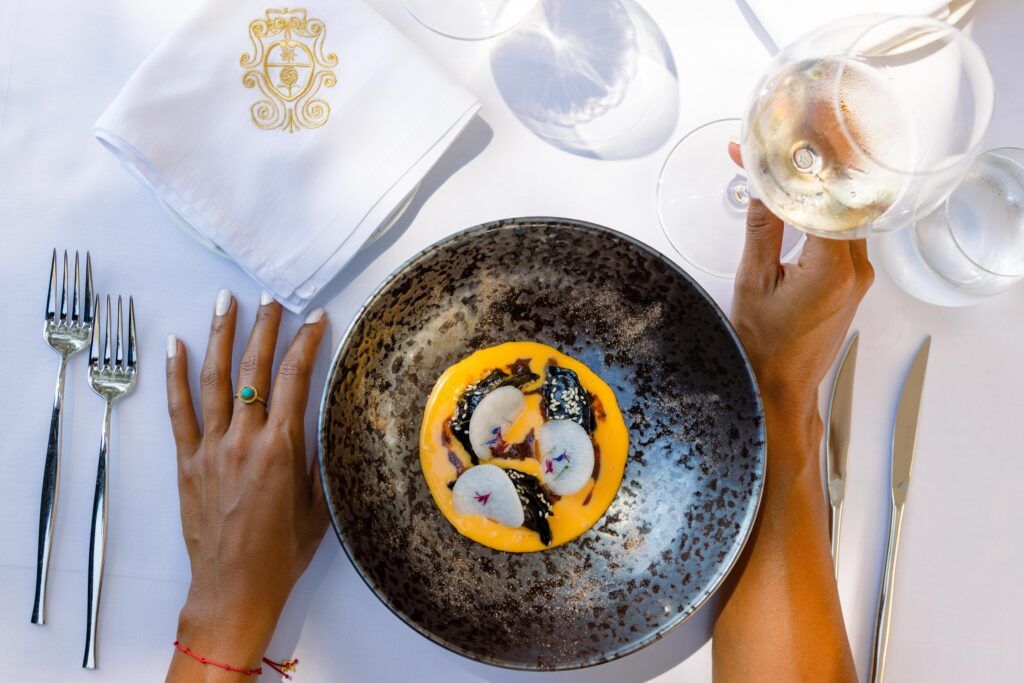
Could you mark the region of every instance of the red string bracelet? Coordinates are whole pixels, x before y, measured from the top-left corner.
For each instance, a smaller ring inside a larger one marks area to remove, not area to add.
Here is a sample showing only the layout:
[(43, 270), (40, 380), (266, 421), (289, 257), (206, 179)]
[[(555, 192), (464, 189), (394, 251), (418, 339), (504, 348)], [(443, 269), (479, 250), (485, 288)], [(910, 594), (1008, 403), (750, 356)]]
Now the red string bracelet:
[[(247, 676), (260, 675), (263, 671), (262, 665), (255, 669), (246, 669), (236, 668), (229, 665), (211, 660), (195, 653), (182, 645), (176, 640), (173, 644), (177, 650), (193, 658), (205, 665), (211, 665), (233, 673), (237, 673)], [(291, 676), (288, 675), (289, 672), (294, 672), (299, 662), (298, 659), (276, 662), (263, 656), (262, 661), (283, 676), (287, 680), (291, 680)]]

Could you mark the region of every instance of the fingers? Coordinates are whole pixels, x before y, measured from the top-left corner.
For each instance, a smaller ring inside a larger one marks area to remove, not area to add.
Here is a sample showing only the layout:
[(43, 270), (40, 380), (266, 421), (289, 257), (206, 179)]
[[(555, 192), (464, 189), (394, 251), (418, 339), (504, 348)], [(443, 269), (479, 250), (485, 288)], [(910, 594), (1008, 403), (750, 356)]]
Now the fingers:
[(799, 266), (803, 269), (826, 274), (838, 265), (852, 268), (852, 262), (849, 243), (844, 240), (824, 238), (816, 235), (807, 235), (805, 243), (799, 259)]
[(170, 335), (167, 340), (166, 383), (168, 412), (176, 445), (179, 466), (198, 449), (201, 435), (193, 404), (188, 381), (188, 365), (185, 347), (174, 335)]
[(738, 279), (754, 279), (758, 281), (774, 281), (779, 269), (783, 235), (783, 222), (768, 210), (760, 200), (752, 199), (748, 208), (746, 228), (746, 238), (739, 268)]
[(327, 325), (325, 311), (320, 307), (310, 313), (303, 325), (296, 334), (279, 368), (273, 384), (270, 402), (270, 415), (272, 419), (284, 424), (291, 424), (301, 429), (307, 404), (311, 376), (314, 365), (316, 353), (324, 335)]
[(742, 162), (741, 148), (739, 143), (730, 141), (728, 147), (728, 152), (733, 162), (742, 168), (744, 167), (743, 160)]
[(863, 297), (871, 286), (874, 280), (874, 270), (871, 264), (868, 256), (866, 240), (855, 240), (850, 242), (850, 251), (856, 275), (857, 283), (857, 288), (859, 299)]
[(220, 292), (217, 297), (206, 355), (200, 375), (201, 395), (201, 403), (204, 427), (207, 434), (221, 434), (226, 431), (231, 419), (233, 388), (231, 377), (232, 350), (237, 312), (237, 305), (231, 292), (225, 289)]
[[(272, 367), (282, 313), (282, 306), (275, 301), (269, 293), (263, 292), (261, 296), (261, 304), (239, 366), (238, 387), (249, 386), (254, 387), (260, 397), (267, 397), (269, 393)], [(248, 421), (262, 422), (266, 417), (266, 411), (262, 403), (246, 404), (234, 400), (234, 412), (236, 417)]]

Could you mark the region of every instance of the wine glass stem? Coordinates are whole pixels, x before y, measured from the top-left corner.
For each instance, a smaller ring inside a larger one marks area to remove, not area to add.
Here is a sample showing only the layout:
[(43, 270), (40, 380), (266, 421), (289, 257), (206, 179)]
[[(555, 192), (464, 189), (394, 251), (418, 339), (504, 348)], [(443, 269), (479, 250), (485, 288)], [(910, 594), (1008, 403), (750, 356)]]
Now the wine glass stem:
[(741, 211), (745, 211), (749, 205), (750, 199), (749, 190), (747, 180), (744, 176), (737, 174), (729, 183), (726, 189), (725, 195), (730, 206), (735, 209)]

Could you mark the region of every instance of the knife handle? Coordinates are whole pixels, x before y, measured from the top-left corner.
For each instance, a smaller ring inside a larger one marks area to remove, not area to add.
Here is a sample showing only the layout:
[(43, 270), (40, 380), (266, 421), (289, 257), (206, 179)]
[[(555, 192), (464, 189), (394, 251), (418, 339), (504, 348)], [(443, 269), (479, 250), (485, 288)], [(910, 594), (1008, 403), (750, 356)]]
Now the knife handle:
[(842, 501), (832, 503), (831, 510), (831, 550), (835, 571), (835, 575), (838, 582), (839, 554), (839, 542), (841, 526), (843, 506)]
[(894, 581), (901, 527), (904, 509), (903, 503), (898, 505), (893, 503), (890, 508), (890, 523), (883, 577), (879, 600), (879, 606), (876, 624), (870, 679), (874, 683), (880, 683), (883, 679), (885, 662), (891, 626), (894, 594)]

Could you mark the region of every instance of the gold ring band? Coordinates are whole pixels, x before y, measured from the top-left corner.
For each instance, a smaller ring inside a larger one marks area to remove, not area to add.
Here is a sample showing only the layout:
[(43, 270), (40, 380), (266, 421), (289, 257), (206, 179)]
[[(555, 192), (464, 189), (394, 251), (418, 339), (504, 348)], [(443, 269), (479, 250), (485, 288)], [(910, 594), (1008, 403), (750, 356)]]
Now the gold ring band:
[(259, 395), (256, 389), (250, 385), (242, 386), (234, 397), (244, 404), (250, 404), (257, 401), (267, 405), (267, 401)]

